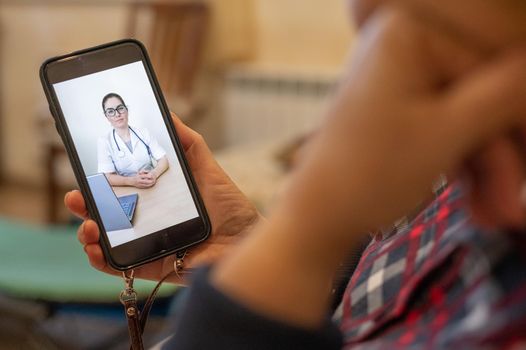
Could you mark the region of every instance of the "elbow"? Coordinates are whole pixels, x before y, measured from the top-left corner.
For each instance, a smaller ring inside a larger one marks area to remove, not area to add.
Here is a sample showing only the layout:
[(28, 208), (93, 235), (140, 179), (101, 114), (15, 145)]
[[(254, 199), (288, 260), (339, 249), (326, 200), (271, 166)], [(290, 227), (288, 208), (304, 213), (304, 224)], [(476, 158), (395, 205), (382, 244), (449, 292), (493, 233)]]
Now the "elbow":
[(161, 158), (161, 162), (164, 164), (164, 168), (167, 169), (169, 168), (169, 163), (166, 155)]

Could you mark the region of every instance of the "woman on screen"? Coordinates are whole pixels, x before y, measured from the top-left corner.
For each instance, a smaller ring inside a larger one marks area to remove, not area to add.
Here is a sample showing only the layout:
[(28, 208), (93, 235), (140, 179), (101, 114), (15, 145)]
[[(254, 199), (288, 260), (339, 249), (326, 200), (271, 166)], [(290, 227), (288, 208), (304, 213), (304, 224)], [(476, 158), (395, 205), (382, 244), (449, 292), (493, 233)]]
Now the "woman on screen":
[(147, 130), (129, 126), (128, 120), (128, 109), (122, 97), (116, 93), (108, 93), (102, 100), (102, 106), (104, 114), (113, 128), (105, 137), (101, 137), (98, 141), (98, 173), (105, 173), (111, 185), (116, 186), (131, 186), (139, 188), (148, 188), (155, 185), (157, 178), (168, 169), (168, 162), (165, 151), (151, 135)]

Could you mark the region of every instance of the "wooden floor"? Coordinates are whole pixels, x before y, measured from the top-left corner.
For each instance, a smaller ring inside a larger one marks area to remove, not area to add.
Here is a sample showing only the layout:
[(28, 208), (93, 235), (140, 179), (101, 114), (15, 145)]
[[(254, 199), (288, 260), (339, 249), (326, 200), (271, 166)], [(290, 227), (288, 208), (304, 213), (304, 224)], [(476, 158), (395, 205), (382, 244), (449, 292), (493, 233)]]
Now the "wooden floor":
[[(5, 184), (0, 186), (0, 217), (9, 218), (35, 224), (42, 224), (47, 223), (47, 198), (44, 189), (27, 186)], [(60, 217), (67, 221), (68, 214), (62, 203), (54, 204), (61, 209)]]

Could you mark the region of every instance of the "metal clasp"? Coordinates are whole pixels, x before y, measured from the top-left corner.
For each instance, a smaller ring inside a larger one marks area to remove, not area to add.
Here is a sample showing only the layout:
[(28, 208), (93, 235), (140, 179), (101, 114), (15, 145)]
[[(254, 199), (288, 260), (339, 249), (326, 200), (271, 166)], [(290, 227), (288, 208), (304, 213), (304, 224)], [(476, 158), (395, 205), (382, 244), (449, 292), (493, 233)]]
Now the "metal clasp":
[(174, 266), (174, 270), (177, 276), (180, 277), (179, 274), (183, 270), (184, 266), (184, 258), (186, 257), (187, 253), (186, 249), (185, 251), (180, 251), (175, 254)]
[(134, 289), (133, 287), (134, 279), (134, 270), (130, 270), (126, 271), (122, 271), (124, 272), (122, 274), (125, 285), (125, 289), (121, 291), (119, 298), (120, 298), (121, 303), (125, 304), (124, 303), (131, 300), (136, 301), (137, 299), (137, 294)]

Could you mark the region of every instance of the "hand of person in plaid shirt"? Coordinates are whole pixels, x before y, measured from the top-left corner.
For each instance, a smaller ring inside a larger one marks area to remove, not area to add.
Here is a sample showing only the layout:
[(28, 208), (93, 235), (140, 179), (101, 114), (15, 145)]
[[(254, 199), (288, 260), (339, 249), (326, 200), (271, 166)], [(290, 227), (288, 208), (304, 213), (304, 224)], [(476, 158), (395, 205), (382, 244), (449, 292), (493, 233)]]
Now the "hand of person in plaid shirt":
[[(379, 8), (362, 30), (362, 34), (338, 93), (323, 127), (311, 143), (303, 162), (298, 166), (290, 187), (267, 225), (256, 230), (233, 255), (227, 257), (213, 272), (212, 280), (218, 288), (254, 310), (277, 319), (305, 327), (318, 327), (325, 315), (332, 273), (353, 245), (357, 234), (390, 222), (407, 212), (424, 198), (431, 183), (441, 171), (452, 171), (476, 155), (483, 145), (495, 140), (525, 121), (526, 105), (521, 102), (526, 92), (526, 50), (522, 47), (492, 51), (493, 55), (471, 60), (463, 41), (458, 42), (398, 4)], [(466, 57), (466, 62), (459, 71), (451, 61), (451, 57)], [(283, 276), (277, 289), (273, 283), (278, 275)], [(517, 195), (513, 200), (516, 206), (520, 205)]]
[[(431, 0), (405, 0), (397, 3), (418, 17), (429, 27), (445, 33), (449, 40), (432, 42), (432, 46), (438, 46), (447, 54), (433, 62), (445, 70), (450, 77), (446, 77), (446, 81), (467, 72), (475, 65), (500, 51), (508, 50), (522, 44), (526, 35), (526, 7), (523, 1), (517, 0), (492, 1), (466, 0), (461, 2), (450, 0), (438, 2)], [(472, 155), (456, 175), (460, 175), (469, 183), (471, 190), (469, 194), (471, 211), (478, 223), (490, 228), (507, 227), (522, 227), (524, 223), (523, 211), (524, 199), (519, 199), (519, 194), (524, 192), (523, 183), (526, 173), (524, 165), (524, 126), (512, 134), (497, 137), (481, 146), (477, 153)], [(350, 9), (356, 23), (361, 27), (371, 18), (376, 10), (391, 1), (383, 0), (349, 0)], [(512, 103), (522, 103), (519, 98)]]

